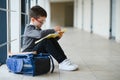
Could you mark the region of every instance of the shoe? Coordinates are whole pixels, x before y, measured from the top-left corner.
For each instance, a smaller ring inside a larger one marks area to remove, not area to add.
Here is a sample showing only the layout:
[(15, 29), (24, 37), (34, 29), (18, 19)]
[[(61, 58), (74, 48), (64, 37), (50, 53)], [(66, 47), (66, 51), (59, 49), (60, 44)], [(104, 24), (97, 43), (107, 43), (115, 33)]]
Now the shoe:
[(60, 70), (73, 71), (78, 69), (78, 65), (72, 63), (69, 59), (65, 59), (64, 61), (59, 64), (59, 68)]

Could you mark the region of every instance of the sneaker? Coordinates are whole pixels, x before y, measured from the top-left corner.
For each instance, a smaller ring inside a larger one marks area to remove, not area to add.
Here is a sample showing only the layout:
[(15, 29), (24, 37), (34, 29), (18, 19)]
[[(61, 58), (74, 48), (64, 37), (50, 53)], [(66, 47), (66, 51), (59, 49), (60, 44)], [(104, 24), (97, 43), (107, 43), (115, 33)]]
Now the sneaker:
[(59, 69), (63, 70), (72, 71), (77, 70), (78, 69), (78, 65), (72, 63), (69, 59), (65, 59), (64, 61), (59, 64)]

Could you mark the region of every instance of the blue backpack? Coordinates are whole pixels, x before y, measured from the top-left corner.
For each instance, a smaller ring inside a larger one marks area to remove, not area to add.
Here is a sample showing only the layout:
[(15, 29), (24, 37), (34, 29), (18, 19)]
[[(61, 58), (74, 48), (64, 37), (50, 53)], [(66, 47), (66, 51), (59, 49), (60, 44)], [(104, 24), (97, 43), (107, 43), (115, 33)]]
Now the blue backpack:
[(6, 61), (7, 66), (11, 73), (12, 72), (18, 74), (30, 74), (34, 76), (44, 74), (50, 72), (52, 73), (54, 70), (54, 63), (52, 58), (49, 54), (45, 53), (44, 54), (40, 53), (41, 54), (31, 54), (17, 55), (13, 55), (8, 57)]

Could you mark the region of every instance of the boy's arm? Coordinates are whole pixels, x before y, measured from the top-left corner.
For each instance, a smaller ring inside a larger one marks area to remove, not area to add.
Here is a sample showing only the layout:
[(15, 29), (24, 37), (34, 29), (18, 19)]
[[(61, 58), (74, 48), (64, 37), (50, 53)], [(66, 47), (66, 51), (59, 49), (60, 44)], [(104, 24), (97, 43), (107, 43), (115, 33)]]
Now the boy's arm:
[(30, 37), (38, 39), (44, 37), (49, 34), (51, 33), (55, 33), (55, 30), (54, 29), (40, 30), (35, 29), (34, 26), (27, 26), (25, 30), (24, 36)]
[(51, 33), (55, 33), (55, 31), (50, 29), (48, 30), (43, 30), (39, 31), (35, 30), (32, 30), (26, 33), (28, 34), (25, 36), (34, 38), (38, 39), (42, 38), (46, 36)]
[(57, 32), (53, 29), (48, 29), (46, 30), (42, 30), (41, 32), (41, 36), (44, 37), (48, 35), (49, 34)]

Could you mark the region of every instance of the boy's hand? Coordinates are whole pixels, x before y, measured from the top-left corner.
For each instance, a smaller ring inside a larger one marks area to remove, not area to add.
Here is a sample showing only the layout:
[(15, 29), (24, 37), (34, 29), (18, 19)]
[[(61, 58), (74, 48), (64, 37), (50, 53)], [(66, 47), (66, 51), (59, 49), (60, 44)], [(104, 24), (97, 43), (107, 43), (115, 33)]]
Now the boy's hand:
[(59, 26), (55, 26), (54, 30), (57, 31), (55, 32), (61, 31), (61, 27)]
[(61, 27), (59, 26), (57, 26), (53, 29), (59, 34), (59, 38), (60, 38), (64, 35), (62, 34), (67, 30), (65, 29), (61, 29)]
[(59, 37), (60, 39), (62, 37), (64, 32), (60, 31), (58, 31)]
[(60, 26), (57, 26), (53, 29), (59, 34), (59, 38), (61, 38), (63, 35), (64, 31), (62, 31)]

